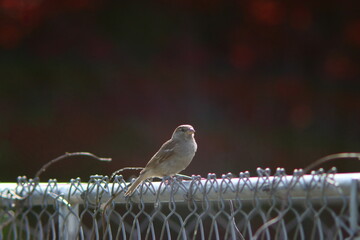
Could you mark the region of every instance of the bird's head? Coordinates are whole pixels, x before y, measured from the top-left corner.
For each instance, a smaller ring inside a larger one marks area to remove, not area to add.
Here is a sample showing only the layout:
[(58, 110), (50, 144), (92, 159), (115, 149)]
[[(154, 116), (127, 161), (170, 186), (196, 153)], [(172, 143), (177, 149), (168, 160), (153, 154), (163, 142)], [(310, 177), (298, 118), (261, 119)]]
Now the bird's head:
[(174, 138), (178, 138), (182, 137), (189, 138), (193, 137), (195, 132), (194, 128), (190, 125), (179, 125), (175, 130), (172, 137)]

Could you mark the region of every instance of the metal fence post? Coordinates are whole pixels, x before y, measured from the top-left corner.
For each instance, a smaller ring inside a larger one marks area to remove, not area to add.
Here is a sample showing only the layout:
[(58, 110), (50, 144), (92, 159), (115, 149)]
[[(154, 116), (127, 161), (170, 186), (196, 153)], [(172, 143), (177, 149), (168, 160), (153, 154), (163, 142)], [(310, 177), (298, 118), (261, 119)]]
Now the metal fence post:
[(358, 203), (359, 199), (358, 197), (359, 191), (359, 179), (355, 178), (354, 177), (351, 181), (350, 198), (349, 215), (350, 227), (352, 231), (354, 239), (360, 239), (359, 232), (360, 228), (359, 227), (359, 207)]

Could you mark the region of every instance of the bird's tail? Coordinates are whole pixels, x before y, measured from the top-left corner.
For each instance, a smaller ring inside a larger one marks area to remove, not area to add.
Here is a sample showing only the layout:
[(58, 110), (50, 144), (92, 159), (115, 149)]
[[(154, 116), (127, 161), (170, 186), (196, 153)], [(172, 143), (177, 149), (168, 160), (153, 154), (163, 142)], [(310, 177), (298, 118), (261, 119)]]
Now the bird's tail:
[(134, 191), (135, 191), (139, 184), (140, 184), (147, 178), (143, 175), (140, 175), (131, 185), (125, 193), (124, 195), (127, 196), (132, 195)]

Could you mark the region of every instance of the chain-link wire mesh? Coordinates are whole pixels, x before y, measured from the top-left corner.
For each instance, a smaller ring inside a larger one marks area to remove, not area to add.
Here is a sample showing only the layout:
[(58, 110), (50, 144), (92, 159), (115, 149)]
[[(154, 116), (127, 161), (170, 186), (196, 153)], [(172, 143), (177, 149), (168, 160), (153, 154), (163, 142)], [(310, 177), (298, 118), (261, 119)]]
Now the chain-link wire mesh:
[(0, 183), (0, 190), (0, 239), (355, 239), (359, 232), (359, 208), (358, 201), (359, 193), (358, 180), (360, 173), (336, 174), (334, 168), (328, 172), (320, 171), (305, 175), (300, 171), (295, 170), (292, 175), (286, 175), (284, 169), (278, 169), (272, 177), (269, 170), (258, 169), (258, 177), (252, 177), (246, 172), (238, 175), (224, 174), (218, 179), (215, 174), (209, 174), (205, 179), (198, 176), (192, 176), (191, 180), (185, 180), (181, 177), (163, 179), (161, 182), (144, 182), (131, 197), (123, 197), (128, 184), (120, 175), (110, 182), (108, 177), (98, 176), (91, 176), (87, 183), (83, 183), (78, 179), (73, 179), (68, 183), (59, 183), (55, 180), (50, 180), (46, 183), (40, 183), (20, 176), (17, 183)]

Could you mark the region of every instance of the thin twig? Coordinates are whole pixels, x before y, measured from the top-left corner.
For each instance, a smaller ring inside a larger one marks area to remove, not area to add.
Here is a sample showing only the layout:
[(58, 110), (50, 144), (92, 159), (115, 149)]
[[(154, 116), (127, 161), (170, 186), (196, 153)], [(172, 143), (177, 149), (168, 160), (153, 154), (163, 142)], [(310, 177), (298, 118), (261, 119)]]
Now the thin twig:
[(141, 167), (126, 167), (121, 169), (120, 169), (112, 173), (111, 178), (110, 176), (110, 180), (114, 178), (116, 174), (117, 175), (120, 171), (121, 172), (125, 170), (141, 170), (145, 168)]
[[(105, 217), (106, 211), (111, 202), (122, 192), (120, 191), (116, 193), (110, 198), (110, 199), (105, 202), (101, 208), (102, 212), (102, 218), (103, 232), (103, 236), (105, 239), (106, 229), (106, 224)], [(109, 180), (110, 181), (119, 173), (125, 170), (141, 170), (145, 168), (141, 167), (124, 167), (126, 168), (122, 168), (118, 170), (117, 170), (111, 174), (111, 176)]]
[(240, 240), (245, 240), (244, 236), (241, 233), (239, 229), (236, 224), (234, 216), (234, 208), (232, 200), (229, 200), (230, 206), (231, 216), (232, 214), (231, 221), (232, 223), (234, 228), (235, 228), (236, 231), (239, 236)]
[[(106, 224), (105, 217), (106, 211), (111, 202), (119, 195), (120, 195), (121, 191), (120, 191), (111, 196), (111, 198), (104, 203), (101, 210), (102, 210), (102, 222), (104, 233), (103, 232), (103, 237), (105, 237), (106, 231)], [(142, 167), (126, 167), (113, 172), (109, 180), (113, 179), (114, 178), (116, 174), (125, 170), (140, 170), (145, 169)], [(191, 179), (191, 177), (186, 175), (180, 174), (176, 174), (176, 176), (182, 177), (186, 178)]]
[[(335, 160), (340, 159), (355, 159), (360, 160), (360, 153), (348, 152), (350, 153), (341, 153), (331, 154), (321, 158), (312, 163), (302, 170), (302, 174), (305, 175), (307, 172), (321, 164)], [(284, 202), (280, 211), (280, 215), (272, 219), (271, 219), (265, 223), (257, 230), (253, 236), (253, 239), (258, 239), (258, 238), (263, 231), (272, 225), (276, 223), (282, 219), (285, 215), (284, 211), (286, 206), (285, 207), (286, 204)], [(287, 195), (290, 193), (291, 189), (289, 188), (287, 191)]]
[[(48, 162), (39, 169), (35, 175), (34, 180), (33, 178), (34, 184), (34, 185), (32, 189), (28, 192), (26, 196), (18, 196), (16, 193), (16, 197), (17, 203), (16, 201), (15, 207), (17, 207), (21, 204), (33, 194), (37, 186), (40, 176), (43, 172), (47, 170), (48, 167), (54, 163), (55, 163), (66, 158), (76, 156), (86, 156), (94, 159), (100, 161), (110, 161), (113, 159), (109, 158), (101, 158), (91, 153), (87, 152), (75, 152), (73, 153), (66, 153)], [(3, 229), (8, 224), (19, 216), (20, 212), (21, 211), (17, 211), (13, 216), (9, 217), (9, 219), (0, 224), (0, 229)], [(60, 198), (64, 203), (65, 199)], [(68, 202), (66, 205), (69, 206)], [(50, 194), (54, 194), (56, 193), (52, 193)], [(0, 197), (3, 198), (3, 196)]]
[(349, 159), (354, 158), (358, 160), (360, 160), (360, 153), (348, 153), (344, 152), (346, 153), (341, 153), (331, 154), (321, 158), (312, 163), (305, 168), (303, 170), (303, 174), (307, 173), (310, 170), (323, 163), (338, 159)]
[(66, 153), (48, 162), (39, 169), (36, 174), (34, 178), (39, 178), (42, 173), (52, 164), (69, 157), (78, 156), (87, 156), (96, 160), (101, 161), (110, 161), (113, 159), (109, 158), (101, 158), (91, 153), (87, 152), (76, 152), (72, 153)]

